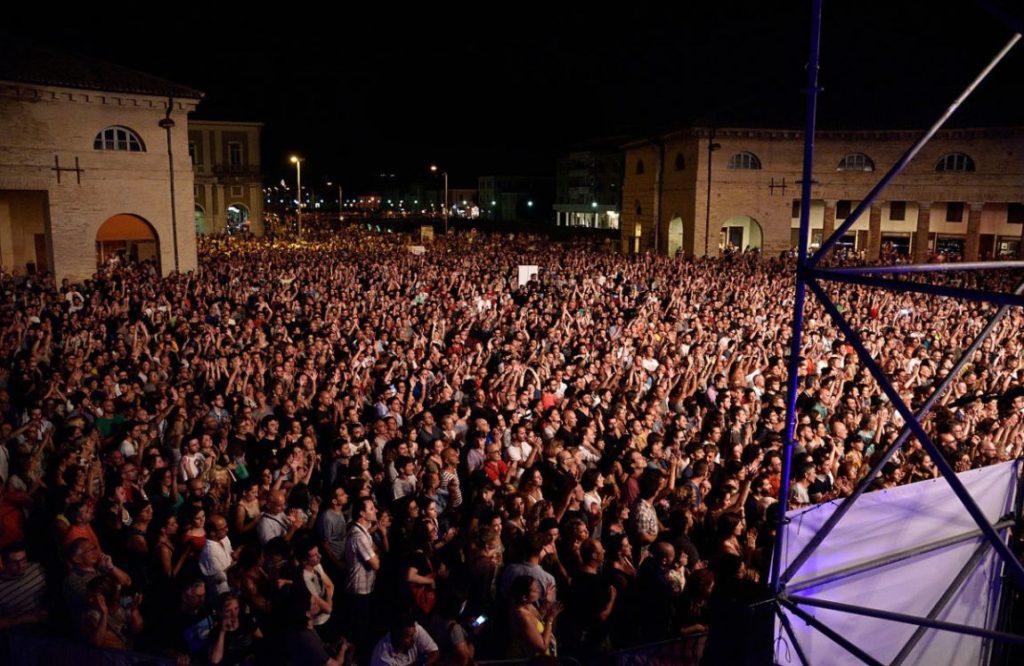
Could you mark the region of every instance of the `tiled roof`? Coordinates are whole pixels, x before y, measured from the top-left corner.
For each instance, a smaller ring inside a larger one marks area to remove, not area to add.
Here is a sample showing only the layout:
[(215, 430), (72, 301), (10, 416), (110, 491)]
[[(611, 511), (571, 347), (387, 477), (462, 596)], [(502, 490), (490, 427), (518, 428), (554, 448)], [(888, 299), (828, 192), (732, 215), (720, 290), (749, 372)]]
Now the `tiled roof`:
[(203, 93), (195, 89), (135, 70), (91, 57), (59, 50), (38, 44), (4, 33), (0, 33), (0, 80), (12, 82), (82, 89), (201, 100)]

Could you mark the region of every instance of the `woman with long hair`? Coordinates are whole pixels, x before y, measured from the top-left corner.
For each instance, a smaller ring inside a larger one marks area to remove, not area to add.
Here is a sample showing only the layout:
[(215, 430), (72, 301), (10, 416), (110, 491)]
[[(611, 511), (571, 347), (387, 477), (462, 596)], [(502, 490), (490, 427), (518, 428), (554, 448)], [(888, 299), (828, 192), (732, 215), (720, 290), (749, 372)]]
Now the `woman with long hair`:
[(401, 566), (399, 573), (404, 583), (404, 587), (409, 600), (418, 611), (422, 619), (427, 617), (433, 610), (436, 602), (437, 570), (433, 545), (437, 540), (437, 526), (429, 518), (421, 517), (416, 520), (411, 537), (412, 550)]
[(527, 511), (531, 508), (538, 502), (544, 500), (543, 489), (543, 477), (539, 469), (535, 469), (525, 471), (522, 475), (519, 487), (519, 492), (523, 497), (525, 501)]
[(177, 518), (173, 513), (167, 511), (155, 515), (147, 527), (148, 549), (151, 563), (148, 569), (150, 574), (149, 589), (143, 600), (145, 614), (171, 607), (176, 603), (177, 591), (177, 584), (189, 555), (187, 548), (176, 548), (179, 526)]
[(237, 541), (237, 545), (252, 544), (256, 542), (255, 533), (255, 528), (261, 517), (261, 507), (259, 499), (259, 487), (252, 478), (239, 482), (239, 498), (233, 510), (233, 536)]
[(509, 593), (511, 606), (508, 628), (509, 643), (506, 652), (506, 657), (510, 659), (530, 659), (546, 655), (553, 656), (557, 653), (554, 634), (556, 620), (562, 609), (560, 602), (551, 603), (543, 612), (536, 607), (542, 596), (541, 584), (531, 576), (520, 576), (512, 581)]
[(184, 499), (178, 491), (175, 479), (174, 470), (168, 466), (153, 471), (145, 486), (146, 494), (153, 506), (154, 512), (158, 514), (177, 512), (180, 506), (184, 503)]
[(129, 512), (132, 517), (132, 522), (123, 532), (124, 540), (122, 550), (124, 561), (124, 569), (132, 577), (133, 589), (140, 591), (146, 588), (149, 560), (150, 560), (149, 545), (146, 537), (153, 518), (153, 508), (151, 503), (145, 500), (139, 500), (131, 506)]

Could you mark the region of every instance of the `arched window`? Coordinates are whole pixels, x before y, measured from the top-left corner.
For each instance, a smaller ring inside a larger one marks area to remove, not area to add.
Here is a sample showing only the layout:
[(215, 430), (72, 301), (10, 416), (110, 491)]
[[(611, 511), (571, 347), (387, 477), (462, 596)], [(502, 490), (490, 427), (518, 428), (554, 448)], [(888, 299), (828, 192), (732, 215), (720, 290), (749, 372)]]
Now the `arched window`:
[(874, 171), (874, 163), (868, 156), (862, 153), (851, 153), (842, 158), (837, 168), (838, 171), (859, 171), (870, 172)]
[(975, 172), (975, 161), (965, 153), (950, 153), (941, 158), (936, 166), (936, 171), (941, 172), (949, 171), (952, 172)]
[(755, 170), (761, 170), (761, 163), (758, 157), (752, 153), (745, 151), (736, 154), (729, 158), (728, 169)]
[(145, 152), (145, 148), (143, 142), (137, 134), (128, 128), (119, 126), (113, 126), (104, 129), (98, 134), (94, 140), (94, 149), (99, 150), (104, 150), (138, 152)]
[(675, 171), (681, 171), (685, 170), (685, 157), (680, 153), (675, 156)]
[(645, 169), (644, 165), (643, 160), (638, 160), (636, 166), (636, 175), (642, 175), (645, 173)]
[(641, 204), (639, 200), (636, 200), (635, 205), (635, 213), (638, 217), (642, 215), (642, 208)]

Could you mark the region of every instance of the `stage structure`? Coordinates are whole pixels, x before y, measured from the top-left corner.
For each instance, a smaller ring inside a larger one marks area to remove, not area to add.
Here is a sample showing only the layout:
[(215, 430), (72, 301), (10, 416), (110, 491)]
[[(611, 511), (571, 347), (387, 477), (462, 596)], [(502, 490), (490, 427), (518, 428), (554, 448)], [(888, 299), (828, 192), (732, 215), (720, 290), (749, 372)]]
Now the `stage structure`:
[[(926, 663), (923, 655), (931, 655), (933, 663), (987, 663), (991, 644), (1024, 643), (1024, 637), (994, 630), (995, 601), (1004, 582), (1024, 591), (1024, 568), (1007, 544), (1006, 533), (1019, 514), (1019, 502), (1012, 502), (1019, 470), (1014, 466), (958, 477), (921, 425), (925, 417), (1010, 308), (1024, 306), (1024, 282), (1008, 293), (899, 280), (902, 274), (926, 275), (946, 271), (976, 271), (1024, 268), (1024, 261), (827, 268), (821, 262), (862, 214), (1021, 39), (1022, 23), (984, 0), (986, 9), (1010, 27), (1014, 34), (947, 110), (902, 156), (812, 256), (808, 256), (809, 222), (817, 108), (822, 0), (812, 0), (804, 154), (792, 342), (789, 363), (787, 416), (778, 530), (770, 577), (777, 622), (776, 645), (785, 640), (803, 666), (825, 663)], [(849, 497), (816, 510), (788, 513), (805, 299), (808, 290), (812, 291), (905, 423), (899, 435)], [(992, 303), (1000, 306), (986, 326), (915, 414), (905, 402), (821, 284), (834, 282)], [(947, 507), (937, 513), (955, 528), (921, 534), (913, 545), (906, 541), (913, 531), (893, 544), (880, 544), (877, 538), (895, 515), (927, 523), (926, 506), (912, 501), (921, 484), (863, 497), (870, 484), (909, 438), (915, 436), (942, 476), (928, 484), (934, 498), (938, 484), (948, 485), (947, 498), (955, 497), (960, 518), (953, 520)], [(942, 580), (930, 579), (938, 591), (924, 595), (924, 578), (904, 578), (903, 590), (891, 588), (880, 592), (920, 598), (888, 609), (877, 608), (875, 593), (886, 584), (886, 569), (898, 571), (914, 559), (918, 576), (932, 565)], [(873, 554), (861, 550), (843, 555), (828, 539), (850, 548), (849, 530), (836, 527), (845, 519), (861, 530), (877, 530), (864, 541), (878, 546)], [(949, 641), (944, 634), (979, 638), (983, 641)], [(951, 650), (941, 662), (934, 661), (934, 650)], [(875, 630), (856, 630), (858, 621)], [(875, 525), (863, 519), (874, 511)]]

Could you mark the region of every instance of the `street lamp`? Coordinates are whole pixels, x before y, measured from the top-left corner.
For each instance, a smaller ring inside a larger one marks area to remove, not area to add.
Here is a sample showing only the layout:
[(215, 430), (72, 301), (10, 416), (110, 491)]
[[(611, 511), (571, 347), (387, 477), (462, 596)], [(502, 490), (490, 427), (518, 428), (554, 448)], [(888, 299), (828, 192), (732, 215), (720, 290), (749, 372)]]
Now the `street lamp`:
[(713, 128), (709, 132), (707, 154), (707, 182), (706, 205), (705, 235), (704, 250), (704, 257), (707, 258), (709, 250), (710, 224), (711, 201), (712, 185), (712, 159), (713, 153), (722, 148), (721, 144), (714, 142), (715, 132)]
[[(339, 220), (343, 220), (343, 194), (342, 185), (340, 182), (337, 184), (338, 194)], [(330, 181), (326, 183), (329, 188), (334, 184)]]
[(305, 159), (294, 155), (290, 157), (290, 162), (296, 165), (297, 175), (297, 193), (298, 197), (297, 220), (297, 235), (300, 240), (302, 233), (302, 206), (301, 183), (301, 164)]
[[(444, 179), (444, 232), (446, 236), (448, 232), (448, 217), (449, 213), (448, 208), (448, 175), (447, 171), (440, 171)], [(437, 165), (430, 165), (430, 171), (434, 173), (440, 172)]]

